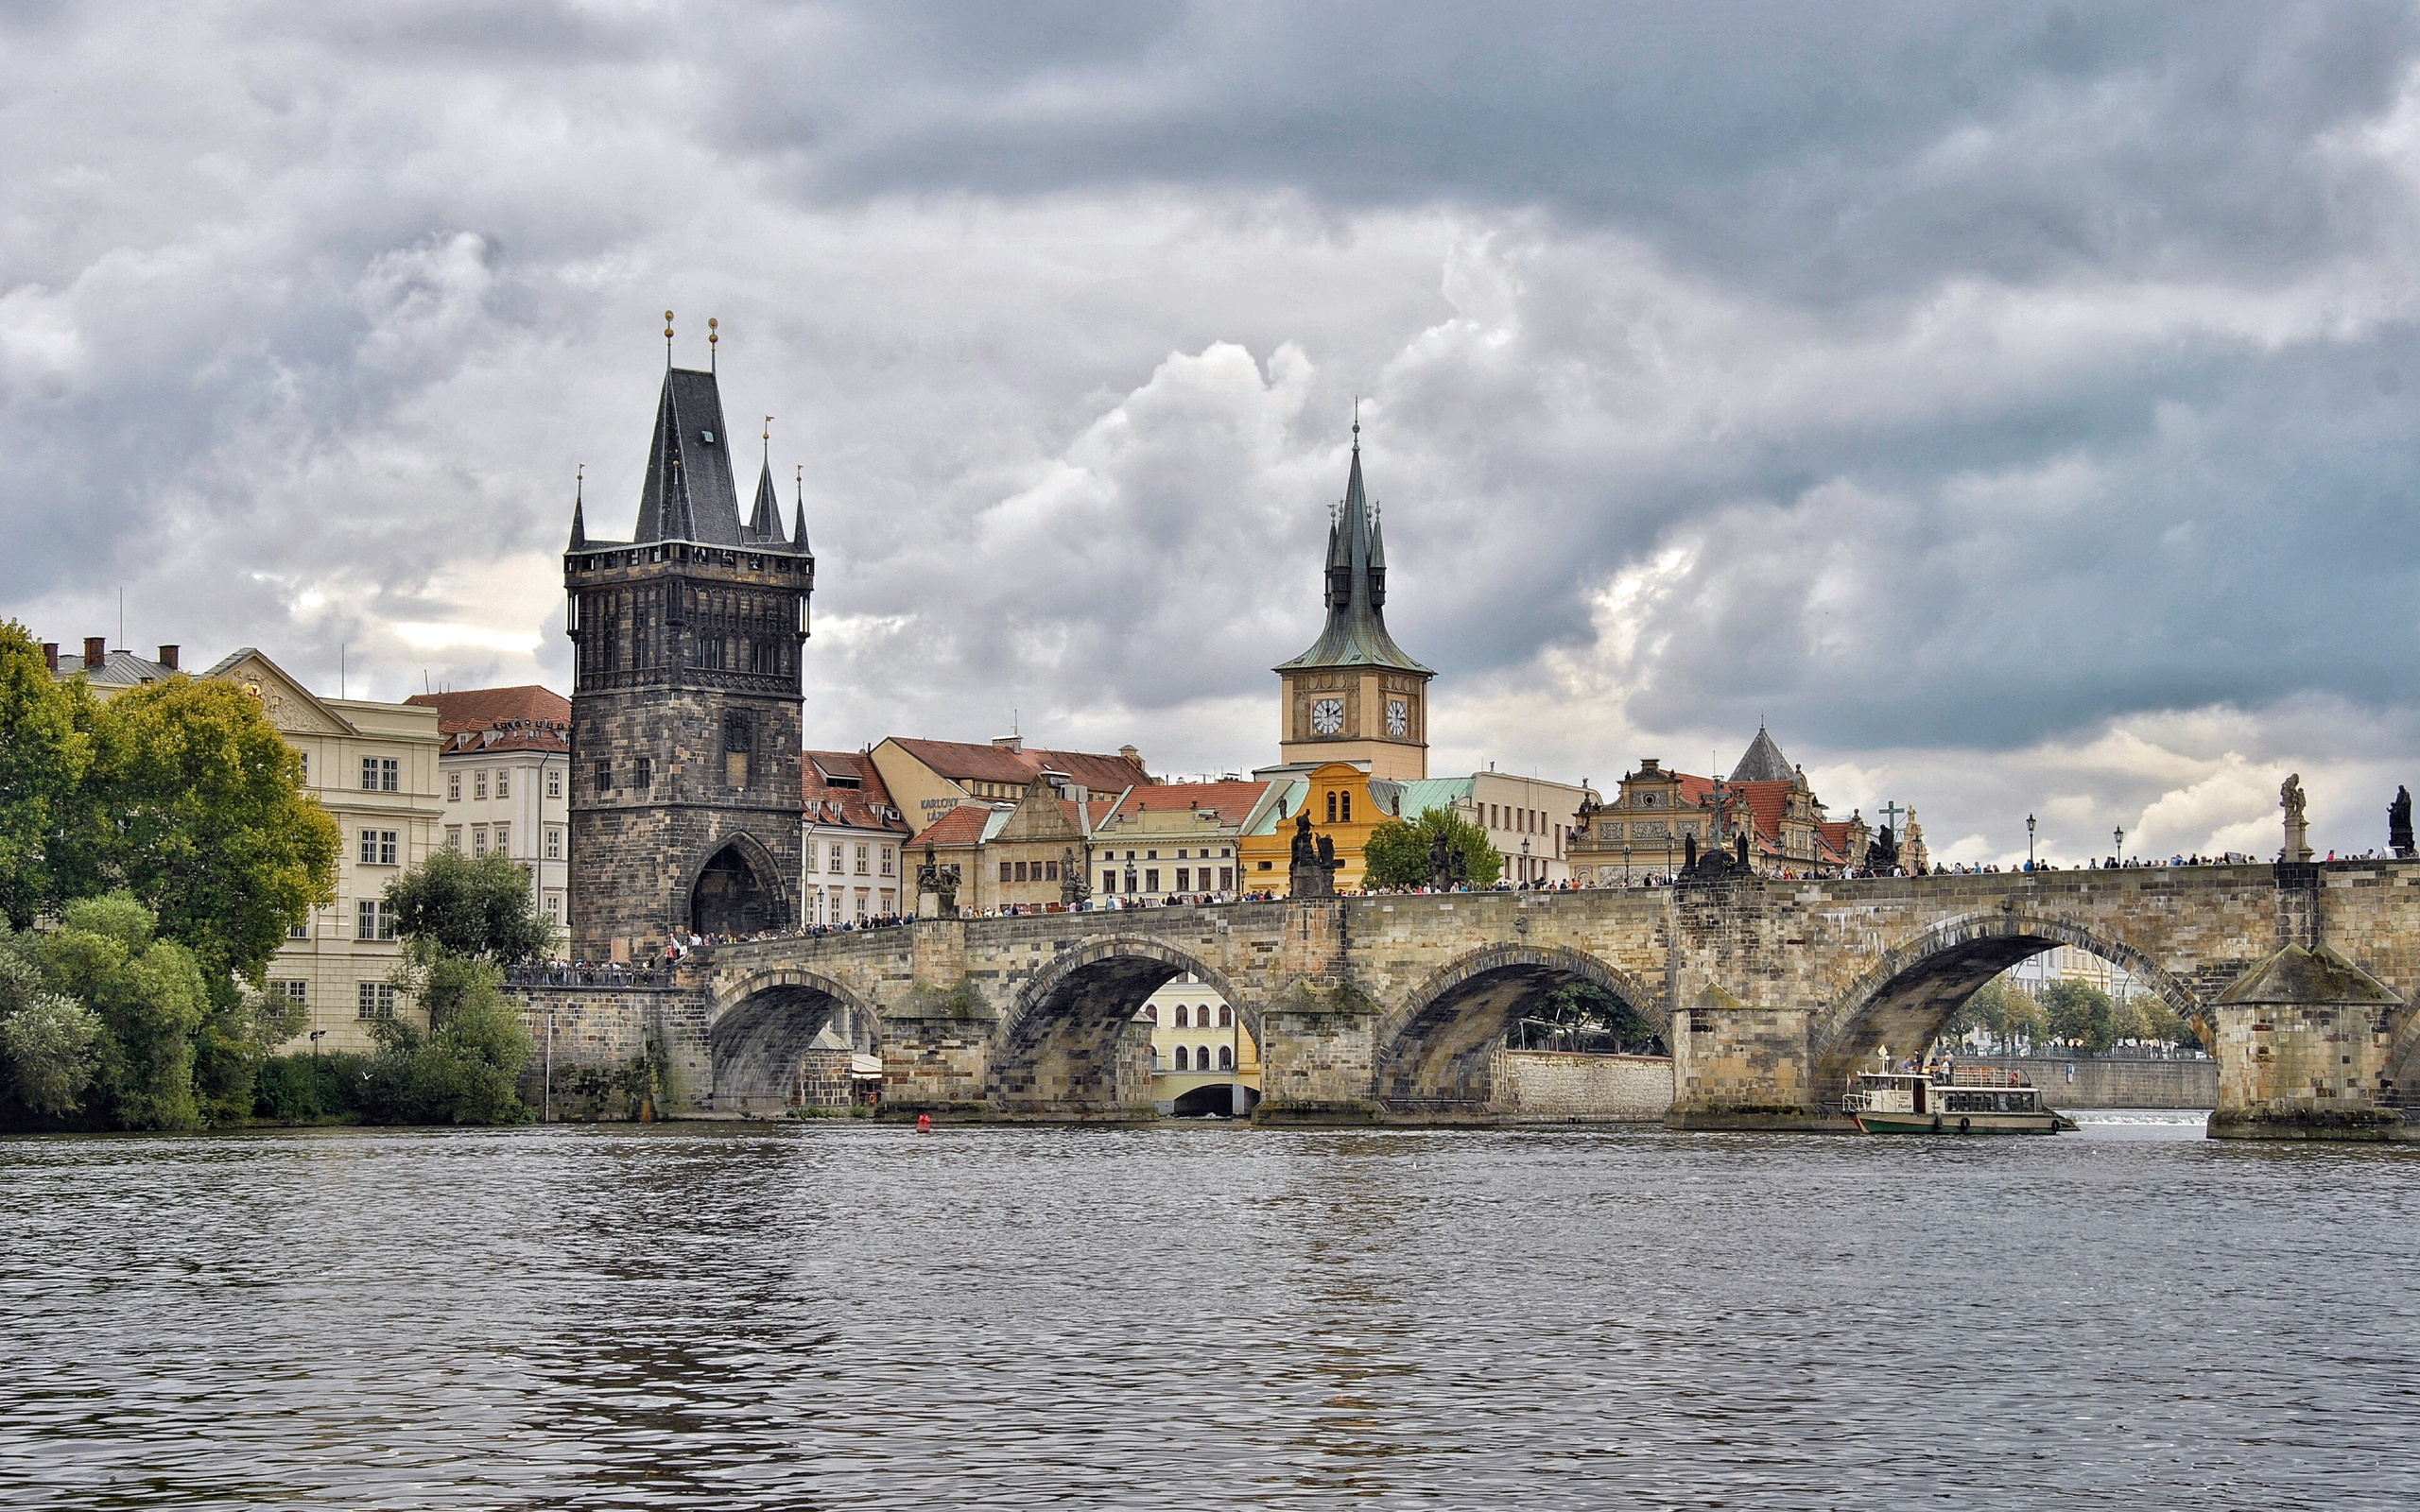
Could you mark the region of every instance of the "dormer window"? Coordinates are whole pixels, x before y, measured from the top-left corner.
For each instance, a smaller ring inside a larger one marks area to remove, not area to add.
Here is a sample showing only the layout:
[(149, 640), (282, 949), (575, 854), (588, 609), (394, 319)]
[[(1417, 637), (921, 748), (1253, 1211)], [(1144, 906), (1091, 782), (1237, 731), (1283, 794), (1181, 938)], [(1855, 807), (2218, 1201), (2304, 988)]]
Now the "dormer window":
[(700, 435), (702, 444), (711, 445), (715, 444), (715, 433), (710, 430), (700, 430)]

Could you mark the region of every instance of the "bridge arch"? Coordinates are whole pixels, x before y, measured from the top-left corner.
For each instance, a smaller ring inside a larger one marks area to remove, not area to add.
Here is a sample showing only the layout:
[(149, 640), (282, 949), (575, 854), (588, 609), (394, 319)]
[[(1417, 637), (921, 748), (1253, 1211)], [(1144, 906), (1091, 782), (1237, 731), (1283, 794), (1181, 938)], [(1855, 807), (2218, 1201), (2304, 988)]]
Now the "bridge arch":
[(1234, 1007), (1249, 1033), (1261, 1040), (1260, 1009), (1226, 975), (1190, 952), (1158, 938), (1115, 935), (1063, 953), (1022, 988), (1004, 1012), (993, 1038), (985, 1094), (995, 1113), (1041, 1117), (1117, 1119), (1153, 1116), (1150, 1033), (1133, 1024), (1134, 1015), (1153, 991), (1181, 973), (1192, 973)]
[(802, 1071), (814, 1042), (827, 1028), (855, 1054), (879, 1054), (879, 1020), (872, 1005), (844, 984), (823, 974), (793, 966), (756, 971), (717, 989), (708, 1006), (706, 1034), (710, 1063), (709, 1104), (717, 1110), (778, 1113), (791, 1107)]
[(1378, 1100), (1397, 1111), (1449, 1111), (1459, 1107), (1477, 1112), (1494, 1102), (1493, 1055), (1518, 1008), (1567, 982), (1587, 981), (1616, 995), (1668, 1034), (1669, 1013), (1662, 997), (1624, 971), (1586, 952), (1562, 947), (1513, 943), (1486, 946), (1456, 958), (1423, 980), (1382, 1018), (1375, 1040), (1374, 1069)]
[(1817, 1016), (1809, 1026), (1810, 1055), (1820, 1096), (1831, 1096), (1879, 1045), (1927, 1046), (1970, 995), (2004, 969), (2060, 945), (2078, 948), (2118, 964), (2190, 1022), (2208, 1024), (2209, 1011), (2187, 982), (2133, 945), (2077, 921), (1993, 909), (1942, 920), (1886, 953)]

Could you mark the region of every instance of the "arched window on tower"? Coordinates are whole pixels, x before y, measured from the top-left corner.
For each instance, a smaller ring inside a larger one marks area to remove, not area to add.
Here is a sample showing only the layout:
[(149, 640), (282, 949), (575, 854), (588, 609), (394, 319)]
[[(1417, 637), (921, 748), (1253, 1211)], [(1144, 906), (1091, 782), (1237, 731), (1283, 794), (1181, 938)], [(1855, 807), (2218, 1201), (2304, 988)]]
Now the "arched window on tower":
[(1337, 823), (1338, 814), (1338, 794), (1332, 790), (1326, 794), (1326, 821), (1330, 823)]
[(1348, 823), (1352, 822), (1351, 800), (1351, 795), (1349, 791), (1341, 794), (1341, 821)]

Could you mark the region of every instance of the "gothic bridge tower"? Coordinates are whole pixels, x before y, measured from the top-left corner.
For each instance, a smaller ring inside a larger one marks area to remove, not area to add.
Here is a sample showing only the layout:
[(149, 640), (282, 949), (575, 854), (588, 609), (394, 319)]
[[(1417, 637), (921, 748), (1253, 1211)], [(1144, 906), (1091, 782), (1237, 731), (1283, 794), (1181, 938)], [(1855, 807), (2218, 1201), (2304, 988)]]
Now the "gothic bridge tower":
[(1333, 519), (1324, 574), (1325, 627), (1314, 646), (1274, 669), (1282, 681), (1281, 758), (1291, 765), (1339, 761), (1363, 764), (1370, 776), (1384, 780), (1420, 780), (1427, 777), (1426, 695), (1434, 672), (1401, 650), (1385, 627), (1386, 566), (1381, 527), (1365, 497), (1357, 419), (1347, 491)]
[(666, 368), (635, 531), (626, 542), (590, 539), (577, 502), (565, 563), (566, 627), (575, 646), (570, 808), (571, 952), (584, 960), (622, 959), (658, 952), (673, 930), (735, 935), (797, 923), (803, 805), (800, 764), (803, 649), (814, 576), (802, 496), (795, 529), (786, 538), (766, 455), (750, 520), (737, 513), (732, 447), (714, 372)]

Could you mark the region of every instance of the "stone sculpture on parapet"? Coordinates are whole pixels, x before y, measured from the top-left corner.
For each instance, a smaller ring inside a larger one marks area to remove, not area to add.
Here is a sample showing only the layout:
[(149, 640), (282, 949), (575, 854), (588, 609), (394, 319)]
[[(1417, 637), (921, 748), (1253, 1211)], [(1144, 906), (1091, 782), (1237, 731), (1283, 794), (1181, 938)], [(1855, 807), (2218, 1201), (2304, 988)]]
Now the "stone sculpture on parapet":
[(1063, 907), (1073, 909), (1087, 902), (1091, 894), (1088, 868), (1076, 859), (1072, 847), (1063, 848), (1061, 866)]
[(1430, 886), (1433, 891), (1443, 892), (1451, 891), (1468, 881), (1468, 860), (1443, 829), (1432, 837), (1430, 849)]
[(939, 866), (933, 845), (929, 841), (925, 849), (924, 859), (918, 869), (918, 914), (925, 918), (955, 917), (958, 911), (956, 897), (959, 883), (959, 868), (956, 864), (946, 867)]
[(2281, 786), (2281, 805), (2284, 815), (2284, 847), (2278, 859), (2284, 864), (2308, 864), (2312, 858), (2312, 851), (2307, 841), (2306, 796), (2299, 781), (2299, 773), (2289, 775)]
[(1340, 865), (1334, 858), (1333, 843), (1327, 836), (1314, 836), (1307, 809), (1297, 816), (1296, 831), (1291, 847), (1289, 871), (1289, 893), (1295, 899), (1335, 897), (1334, 875)]
[(2391, 852), (2399, 859), (2412, 859), (2415, 855), (2415, 848), (2412, 818), (2412, 799), (2407, 788), (2399, 784), (2396, 795), (2388, 809)]

